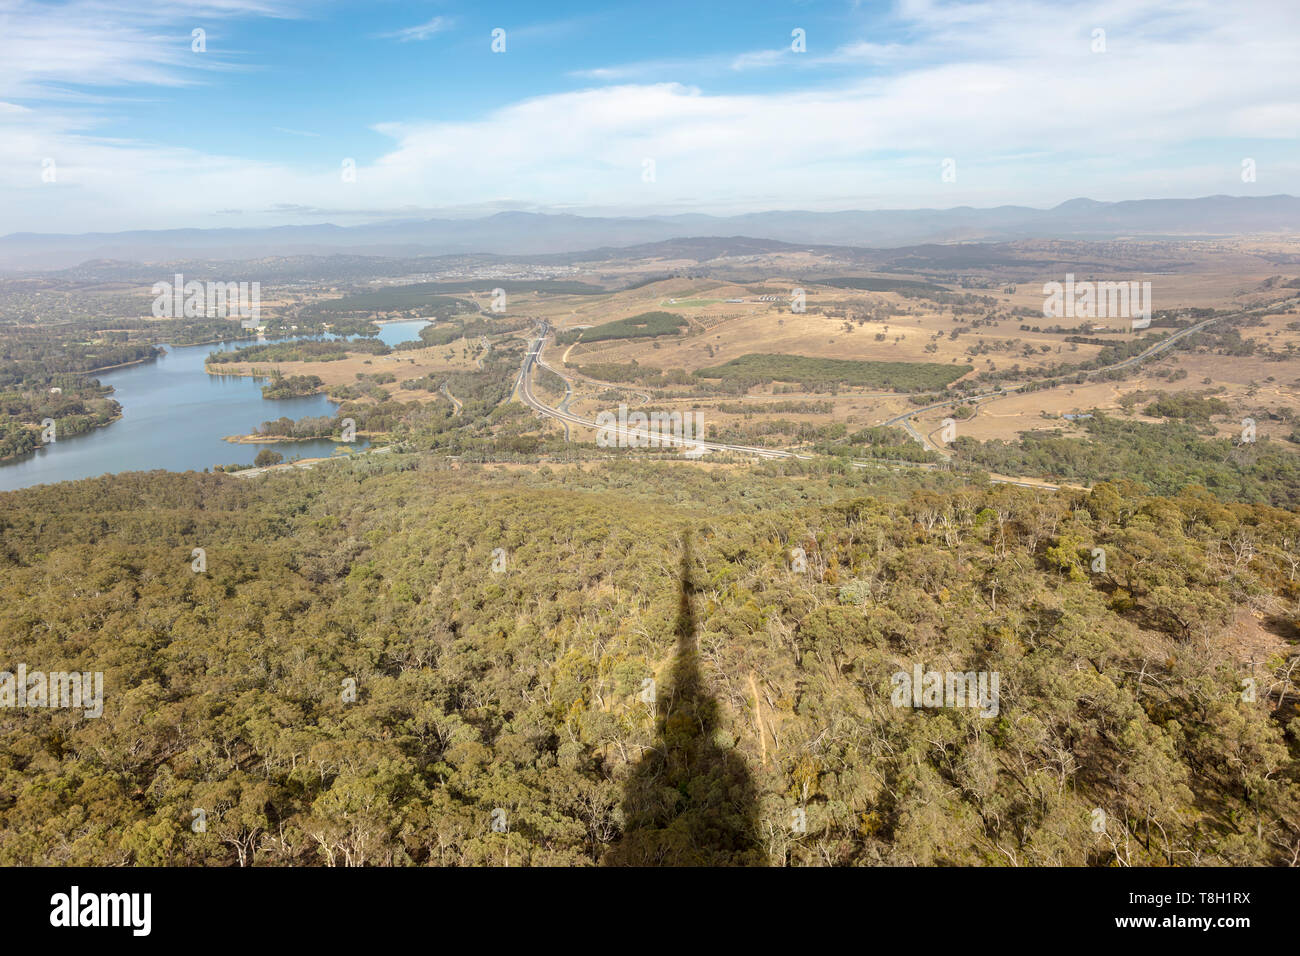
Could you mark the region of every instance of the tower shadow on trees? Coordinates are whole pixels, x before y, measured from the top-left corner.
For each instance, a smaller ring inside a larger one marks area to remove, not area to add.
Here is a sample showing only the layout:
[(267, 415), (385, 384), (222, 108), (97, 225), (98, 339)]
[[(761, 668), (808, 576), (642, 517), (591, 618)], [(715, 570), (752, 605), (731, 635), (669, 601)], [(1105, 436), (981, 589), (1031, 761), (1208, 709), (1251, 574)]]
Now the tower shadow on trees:
[(683, 533), (676, 626), (677, 647), (670, 679), (656, 694), (656, 744), (642, 756), (625, 787), (622, 805), (624, 821), (623, 834), (601, 859), (604, 866), (701, 866), (760, 865), (764, 862), (757, 840), (757, 800), (747, 762), (739, 751), (717, 745), (714, 738), (719, 719), (719, 703), (708, 693), (700, 669), (689, 531)]

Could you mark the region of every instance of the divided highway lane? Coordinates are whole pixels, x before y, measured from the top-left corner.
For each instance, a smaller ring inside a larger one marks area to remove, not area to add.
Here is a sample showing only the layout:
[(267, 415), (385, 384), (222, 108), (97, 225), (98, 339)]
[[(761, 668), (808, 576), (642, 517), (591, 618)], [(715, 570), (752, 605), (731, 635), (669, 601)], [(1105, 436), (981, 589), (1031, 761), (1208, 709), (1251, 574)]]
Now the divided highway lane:
[[(565, 393), (560, 403), (557, 407), (556, 411), (567, 413), (569, 404), (573, 397), (573, 383), (568, 377), (554, 369), (542, 360), (539, 355), (536, 360), (536, 364), (558, 376), (565, 383)], [(566, 443), (571, 439), (570, 422), (563, 422)]]

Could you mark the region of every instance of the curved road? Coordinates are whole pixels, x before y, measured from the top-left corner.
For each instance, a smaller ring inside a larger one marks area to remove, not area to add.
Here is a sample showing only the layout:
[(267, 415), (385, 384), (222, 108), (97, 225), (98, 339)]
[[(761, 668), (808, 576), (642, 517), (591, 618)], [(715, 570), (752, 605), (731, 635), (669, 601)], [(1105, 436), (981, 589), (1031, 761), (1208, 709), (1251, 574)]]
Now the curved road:
[[(544, 416), (558, 420), (566, 426), (566, 438), (569, 426), (573, 425), (595, 429), (606, 428), (593, 420), (586, 419), (564, 410), (550, 407), (536, 398), (531, 389), (531, 373), (534, 365), (543, 364), (540, 356), (550, 332), (549, 323), (542, 322), (538, 336), (529, 343), (516, 383), (515, 392), (522, 402)], [(657, 436), (661, 444), (677, 445), (687, 448), (689, 456), (697, 458), (710, 451), (726, 451), (757, 456), (766, 459), (791, 459), (813, 461), (817, 456), (797, 453), (785, 450), (679, 438), (671, 436)], [(1059, 490), (1059, 486), (1043, 482), (990, 474), (990, 481), (1045, 490)], [(648, 431), (615, 425), (609, 428), (622, 438), (650, 438)], [(932, 470), (937, 466), (931, 463), (910, 463), (892, 462), (895, 464)], [(881, 463), (851, 459), (850, 464), (857, 468), (867, 468)]]
[[(570, 413), (566, 408), (572, 396), (572, 383), (567, 377), (544, 363), (540, 356), (550, 332), (549, 323), (543, 321), (523, 360), (515, 390), (523, 402), (544, 416), (556, 419), (565, 425), (567, 439), (572, 425), (590, 428), (602, 428), (596, 422)], [(952, 453), (933, 445), (912, 425), (911, 418), (929, 411), (965, 404), (985, 402), (1027, 390), (1032, 386), (1054, 380), (1056, 375), (1010, 388), (964, 396), (918, 408), (881, 422), (882, 426), (900, 426), (925, 448), (932, 448), (950, 460)], [(1254, 313), (1273, 311), (1283, 306), (1289, 299), (1279, 302), (1205, 319), (1173, 334), (1140, 353), (1116, 363), (1086, 372), (1089, 377), (1138, 365), (1172, 348), (1178, 341), (1224, 319), (1237, 318)], [(781, 450), (660, 436), (660, 443), (685, 446), (692, 450), (691, 458), (709, 451), (728, 451), (771, 459), (813, 460), (815, 456)], [(531, 372), (534, 364), (542, 365), (566, 381), (566, 396), (559, 409), (545, 405), (531, 393)], [(990, 481), (1046, 490), (1060, 490), (1060, 486), (1037, 480), (990, 474)], [(613, 432), (624, 438), (650, 437), (646, 431), (613, 425)], [(877, 463), (851, 460), (851, 464), (860, 468)], [(906, 463), (910, 466), (933, 469), (935, 465), (923, 463)], [(637, 393), (643, 397), (643, 405), (649, 402), (649, 394)], [(601, 383), (612, 387), (622, 388), (614, 383)]]
[[(543, 323), (538, 337), (531, 342), (523, 361), (516, 385), (517, 394), (524, 403), (544, 416), (552, 418), (566, 424), (601, 430), (606, 427), (593, 420), (583, 418), (572, 413), (548, 406), (535, 397), (531, 389), (531, 374), (534, 364), (541, 364), (540, 355), (550, 331), (548, 323)], [(660, 444), (680, 446), (691, 450), (716, 451), (730, 451), (756, 455), (766, 458), (796, 458), (811, 460), (811, 456), (775, 449), (736, 445), (675, 437), (671, 435), (652, 435), (645, 429), (616, 425), (608, 427), (617, 436), (627, 439), (657, 438)]]
[(440, 387), (440, 392), (454, 404), (454, 415), (460, 415), (464, 404), (461, 402), (450, 393), (446, 381)]
[[(591, 384), (605, 387), (616, 390), (628, 392), (639, 397), (642, 405), (650, 404), (651, 396), (647, 393), (622, 384), (607, 382), (576, 373), (570, 372), (576, 378)], [(539, 359), (538, 363), (567, 381), (569, 381), (567, 376)], [(576, 342), (567, 348), (561, 361), (567, 363), (568, 355), (577, 344)]]
[[(881, 422), (881, 426), (901, 426), (924, 447), (951, 458), (951, 453), (931, 443), (912, 426), (910, 419), (926, 412), (942, 408), (994, 400), (1027, 390), (1032, 386), (1052, 381), (1061, 376), (1057, 375), (1025, 383), (1013, 388), (995, 390), (936, 403), (913, 410)], [(1281, 307), (1287, 300), (1282, 302), (1258, 307), (1227, 315), (1213, 316), (1179, 331), (1140, 353), (1114, 364), (1085, 372), (1089, 378), (1103, 373), (1130, 368), (1166, 351), (1182, 339), (1214, 323), (1230, 318), (1237, 318), (1254, 313), (1271, 311)]]

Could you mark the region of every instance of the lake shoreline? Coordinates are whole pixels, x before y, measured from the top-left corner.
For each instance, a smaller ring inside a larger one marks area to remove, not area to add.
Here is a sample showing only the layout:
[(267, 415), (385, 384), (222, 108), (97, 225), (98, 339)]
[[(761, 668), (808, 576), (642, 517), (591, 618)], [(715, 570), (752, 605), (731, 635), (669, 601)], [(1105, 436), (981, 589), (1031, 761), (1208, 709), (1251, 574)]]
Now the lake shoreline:
[[(42, 442), (29, 452), (21, 454), (17, 454), (0, 457), (0, 466), (10, 463), (17, 463), (32, 457), (39, 451), (58, 442)], [(105, 428), (123, 419), (124, 415), (120, 413), (105, 422), (85, 431), (66, 437), (73, 438), (88, 434), (96, 430)]]
[[(260, 362), (219, 364), (204, 368), (210, 351), (236, 349), (254, 344), (251, 338), (236, 337), (234, 327), (218, 343), (153, 343), (152, 351), (131, 361), (98, 367), (88, 378), (97, 378), (121, 408), (112, 419), (87, 423), (84, 430), (66, 440), (61, 428), (54, 443), (36, 444), (42, 436), (33, 432), (0, 461), (0, 492), (124, 472), (159, 470), (173, 472), (200, 471), (233, 463), (245, 465), (264, 447), (307, 458), (328, 457), (337, 445), (341, 455), (348, 448), (333, 437), (270, 436), (253, 433), (265, 419), (337, 418), (340, 402), (324, 389), (302, 396), (265, 397), (258, 385), (266, 385), (273, 363)], [(427, 324), (427, 320), (378, 325), (389, 348), (415, 339), (416, 330)], [(270, 336), (270, 344), (316, 336)], [(373, 436), (357, 434), (350, 446), (376, 441)]]
[[(159, 351), (149, 356), (128, 362), (91, 369), (76, 374), (87, 375), (140, 365), (157, 360), (165, 352)], [(161, 346), (153, 346), (158, 350)]]
[(258, 341), (254, 339), (249, 339), (241, 337), (232, 338), (217, 338), (200, 342), (179, 344), (168, 342), (155, 343), (152, 347), (157, 350), (152, 355), (128, 362), (90, 369), (76, 374), (86, 375), (132, 367), (154, 361), (167, 354), (168, 350), (225, 344), (229, 342)]
[(246, 478), (260, 476), (273, 471), (283, 471), (299, 468), (305, 468), (309, 469), (316, 464), (348, 459), (358, 456), (370, 454), (380, 454), (390, 452), (394, 446), (388, 445), (367, 448), (360, 451), (326, 457), (309, 458), (267, 466), (257, 466), (224, 473), (234, 477)]
[[(241, 435), (230, 435), (223, 437), (223, 441), (234, 444), (266, 444), (321, 441), (332, 441), (339, 445), (353, 444), (349, 442), (344, 442), (331, 436), (317, 436), (299, 437), (272, 435), (263, 435), (256, 433)], [(385, 432), (367, 432), (357, 431), (356, 438), (364, 437), (373, 444), (377, 436), (385, 435)]]

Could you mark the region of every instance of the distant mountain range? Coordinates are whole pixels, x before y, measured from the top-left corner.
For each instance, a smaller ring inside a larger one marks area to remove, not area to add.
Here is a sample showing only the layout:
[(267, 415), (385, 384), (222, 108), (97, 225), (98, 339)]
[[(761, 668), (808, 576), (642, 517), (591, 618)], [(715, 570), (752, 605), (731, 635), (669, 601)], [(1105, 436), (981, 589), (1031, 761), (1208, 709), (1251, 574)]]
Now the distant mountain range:
[(11, 271), (66, 268), (94, 258), (160, 263), (180, 259), (250, 259), (269, 256), (350, 254), (380, 256), (419, 256), (481, 253), (528, 256), (634, 246), (674, 239), (727, 236), (824, 245), (889, 248), (926, 243), (1044, 239), (1186, 238), (1252, 235), (1300, 234), (1300, 199), (1292, 196), (1234, 197), (1222, 195), (1192, 199), (1139, 200), (1109, 203), (1077, 198), (1050, 209), (1011, 207), (824, 212), (778, 211), (722, 217), (695, 214), (640, 217), (588, 217), (565, 214), (505, 212), (478, 219), (397, 220), (349, 227), (323, 224), (261, 228), (185, 229), (73, 235), (18, 233), (0, 237), (0, 268)]

